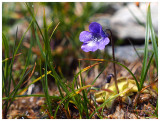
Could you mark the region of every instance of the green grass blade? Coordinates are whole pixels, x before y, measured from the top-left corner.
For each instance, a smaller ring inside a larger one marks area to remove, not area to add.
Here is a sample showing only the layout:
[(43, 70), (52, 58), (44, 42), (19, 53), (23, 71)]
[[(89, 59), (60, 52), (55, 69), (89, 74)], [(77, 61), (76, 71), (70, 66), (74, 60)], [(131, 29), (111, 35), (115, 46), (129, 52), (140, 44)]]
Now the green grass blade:
[(32, 11), (28, 4), (29, 3), (25, 3), (26, 6), (31, 15), (33, 20), (36, 24), (38, 28), (43, 39), (44, 41), (44, 37), (40, 28), (36, 19), (35, 15)]
[(14, 53), (13, 59), (14, 61), (14, 57), (17, 53), (20, 46), (22, 42), (22, 41), (24, 38), (26, 34), (30, 28), (33, 22), (33, 18), (29, 25), (27, 29), (22, 36), (18, 45)]
[[(32, 24), (33, 20), (32, 20), (29, 25), (27, 29), (22, 36), (17, 46), (16, 50), (15, 50), (12, 58), (11, 63), (8, 70), (10, 70), (9, 74), (10, 72), (9, 81), (9, 86), (8, 89), (9, 87), (8, 91), (9, 89), (8, 94), (9, 96), (10, 90), (11, 77), (12, 75), (11, 76), (12, 72), (11, 74), (12, 71), (11, 70), (12, 68), (15, 56), (17, 53), (22, 42), (22, 41), (24, 38), (26, 34), (30, 28)], [(24, 70), (24, 72), (25, 72), (25, 71)], [(13, 94), (13, 93), (12, 92), (12, 94)]]
[(157, 101), (155, 112), (156, 117), (158, 118), (158, 98)]
[(143, 86), (143, 85), (147, 75), (147, 73), (149, 69), (151, 62), (153, 58), (154, 53), (153, 52), (149, 60), (147, 67), (145, 71), (145, 73), (142, 79), (141, 78), (140, 86), (142, 90)]
[[(151, 38), (153, 49), (155, 56), (154, 54), (156, 65), (157, 71), (158, 69), (158, 47), (156, 41), (156, 36), (153, 28), (151, 16), (150, 4), (148, 7), (148, 20), (149, 18), (148, 22), (150, 29), (151, 34)], [(158, 71), (157, 72), (158, 74)]]
[[(47, 50), (49, 56), (49, 60), (48, 65), (51, 70), (53, 74), (53, 78), (54, 77), (59, 90), (61, 92), (60, 85), (61, 81), (59, 80), (61, 80), (59, 76), (56, 72), (53, 66), (52, 64), (51, 66), (50, 62), (54, 61), (53, 60), (51, 56), (51, 50), (49, 44), (50, 43), (45, 43), (46, 42), (46, 38), (44, 38), (43, 34), (39, 26), (34, 14), (28, 4), (27, 3), (25, 4), (32, 17), (32, 18), (36, 24), (38, 28), (38, 30), (39, 30), (41, 35), (43, 39), (43, 41), (45, 44), (48, 44), (48, 47), (45, 47)], [(41, 53), (43, 53), (41, 48), (40, 44), (38, 44), (40, 49), (41, 49)], [(61, 97), (63, 97), (63, 94), (61, 93)], [(48, 27), (44, 28), (47, 29), (47, 28)], [(45, 32), (46, 34), (48, 33), (46, 32)]]
[(149, 13), (148, 15), (149, 10), (147, 13), (146, 22), (147, 20), (146, 24), (146, 28), (145, 39), (145, 44), (144, 53), (143, 62), (141, 74), (140, 84), (141, 82), (140, 87), (140, 91), (142, 89), (143, 83), (142, 84), (145, 73), (147, 65), (148, 54), (148, 50), (149, 38), (150, 34), (149, 27)]
[(27, 58), (24, 69), (20, 78), (20, 81), (19, 82), (10, 95), (10, 96), (15, 97), (15, 95), (16, 95), (18, 90), (23, 82), (25, 78), (32, 69), (33, 67), (26, 72), (28, 66), (31, 58), (31, 54), (32, 50), (31, 52), (32, 45), (32, 41), (31, 40), (31, 45), (29, 50), (28, 53)]
[[(12, 68), (14, 60), (14, 58), (16, 54), (14, 50), (13, 51), (13, 55), (10, 65), (7, 64), (10, 62), (6, 61), (5, 64), (7, 63), (4, 68), (8, 69), (7, 70), (6, 74), (8, 75), (4, 75), (4, 74), (3, 72), (4, 78), (2, 78), (3, 80), (3, 84), (2, 82), (3, 87), (2, 91), (6, 93), (5, 94), (7, 97), (10, 96), (10, 89), (12, 74)], [(2, 107), (2, 108), (5, 107), (4, 112), (3, 114), (6, 119), (6, 116), (11, 103), (9, 105), (9, 101), (8, 100), (6, 101), (5, 102)], [(5, 41), (5, 46), (6, 51), (10, 52), (9, 51), (9, 48), (6, 47), (7, 43), (6, 42), (7, 41), (6, 38), (2, 32), (3, 36), (2, 35), (3, 41)], [(17, 35), (18, 29), (17, 27), (16, 36), (16, 41), (17, 39)], [(14, 47), (15, 49), (15, 46)], [(13, 82), (14, 84), (14, 81)]]
[[(63, 90), (67, 93), (68, 93), (68, 91), (66, 87), (67, 86), (64, 86), (62, 82), (61, 81), (61, 80), (59, 76), (56, 72), (52, 64), (50, 63), (53, 63), (52, 54), (51, 53), (50, 42), (48, 36), (47, 26), (45, 16), (43, 17), (44, 25), (44, 31), (45, 29), (44, 34), (45, 36), (44, 41), (45, 45), (45, 49), (48, 55), (47, 60), (48, 58), (48, 65), (52, 71), (53, 75), (54, 79), (55, 77), (56, 83), (57, 85), (60, 92), (61, 92), (60, 85), (61, 86)], [(63, 94), (61, 93), (61, 97), (63, 97)]]
[(4, 74), (4, 70), (3, 72), (4, 68), (2, 63), (2, 94), (5, 94), (6, 97), (8, 94), (8, 92), (6, 86), (6, 81), (4, 77), (5, 77)]
[(50, 35), (49, 41), (50, 41), (54, 33), (58, 26), (59, 26), (60, 22), (56, 25), (56, 26), (52, 32), (51, 37)]
[[(82, 90), (82, 95), (83, 95), (83, 101), (82, 101), (82, 105), (85, 112), (86, 113), (86, 118), (88, 119), (89, 117), (88, 107), (87, 107), (88, 104), (90, 102), (88, 101), (87, 94), (85, 90)], [(80, 80), (81, 80), (81, 85), (80, 86), (82, 86), (82, 87), (85, 86), (85, 81), (83, 81), (83, 79), (82, 79), (82, 74), (80, 73)], [(79, 62), (79, 68), (81, 70), (81, 68), (80, 68), (81, 66), (80, 66), (80, 62)], [(81, 72), (81, 71), (80, 72)], [(77, 86), (78, 86), (78, 85)], [(81, 99), (80, 100), (81, 100)]]
[[(4, 69), (3, 75), (4, 73), (3, 81), (4, 87), (5, 89), (4, 88), (5, 92), (6, 97), (9, 93), (9, 89), (10, 90), (8, 87), (7, 82), (8, 84), (8, 74), (10, 70), (8, 69), (9, 67), (9, 62), (7, 61), (4, 62), (6, 63), (2, 65), (5, 65), (4, 68), (1, 69)], [(3, 33), (2, 34), (2, 41), (3, 39), (2, 44), (4, 45), (5, 49), (5, 58), (9, 58), (9, 46), (8, 41)]]
[(37, 43), (43, 57), (44, 59), (45, 57), (45, 53), (44, 53), (41, 45), (40, 40), (38, 36), (38, 33), (36, 27), (35, 28), (35, 35)]
[[(16, 43), (18, 39), (17, 40), (18, 30), (18, 26), (16, 32), (16, 37), (13, 49), (13, 53), (12, 56), (13, 60), (12, 58), (10, 66), (8, 70), (10, 71), (9, 74), (9, 85), (8, 89), (10, 90), (11, 82), (11, 78), (14, 85), (14, 89), (15, 87), (15, 82), (12, 75), (12, 71), (14, 59), (15, 57), (15, 56), (18, 54), (14, 55), (16, 47)], [(9, 92), (10, 94), (10, 91)], [(13, 57), (14, 57), (14, 58), (13, 58)]]
[[(2, 44), (4, 45), (5, 49), (5, 58), (9, 58), (9, 46), (8, 41), (3, 33), (2, 34), (2, 41), (3, 39)], [(8, 64), (9, 66), (8, 62), (5, 62), (5, 66), (4, 75), (6, 77), (8, 77), (8, 70), (7, 72), (8, 68)]]
[[(131, 74), (135, 81), (138, 89), (140, 92), (140, 86), (138, 81), (132, 72), (124, 65), (118, 62), (114, 62), (117, 64), (123, 67)], [(113, 62), (113, 61), (112, 60), (112, 62)]]
[[(15, 96), (17, 95), (17, 93), (22, 83), (22, 84), (26, 75), (26, 73), (25, 73), (27, 69), (28, 66), (31, 58), (31, 53), (32, 51), (31, 51), (31, 48), (32, 48), (32, 41), (31, 41), (31, 45), (29, 51), (28, 51), (27, 60), (26, 60), (25, 66), (23, 70), (22, 75), (21, 74), (20, 80), (17, 85), (9, 96), (9, 98), (11, 98), (7, 111), (15, 98)], [(23, 36), (22, 37), (23, 38)], [(17, 50), (18, 51), (18, 50)], [(13, 58), (14, 58), (14, 57)], [(12, 98), (11, 97), (12, 97)]]
[(50, 50), (49, 45), (48, 34), (46, 22), (45, 13), (45, 9), (44, 11), (43, 19), (44, 29), (44, 33), (45, 37), (44, 35), (45, 39), (44, 37), (45, 42), (44, 40), (45, 46), (45, 56), (46, 54), (45, 61), (45, 71), (44, 86), (44, 90), (46, 97), (47, 104), (50, 115), (53, 116), (51, 104), (48, 91), (48, 86), (47, 71), (48, 62), (48, 58), (49, 48)]
[(45, 67), (45, 77), (44, 81), (45, 83), (43, 89), (44, 87), (44, 90), (46, 98), (48, 108), (51, 116), (53, 116), (52, 111), (51, 104), (48, 91), (48, 85), (47, 72), (47, 67), (48, 61), (47, 57), (48, 57), (46, 53)]
[(53, 23), (53, 21), (50, 21), (52, 22), (48, 25), (47, 30), (48, 32), (50, 28)]
[[(36, 19), (36, 17), (34, 13), (33, 13), (31, 8), (29, 6), (27, 2), (26, 4), (25, 4), (28, 10), (31, 15), (34, 22), (37, 26), (43, 39), (44, 42), (44, 37), (42, 32), (40, 28)], [(37, 31), (37, 30), (34, 26), (35, 30), (35, 35), (37, 42), (38, 45), (40, 50), (43, 57), (45, 58), (45, 54), (42, 49), (39, 39)]]
[[(35, 15), (34, 14), (27, 3), (26, 2), (26, 6), (32, 17), (38, 28), (43, 39), (43, 42), (48, 45), (45, 47), (47, 49), (48, 55), (49, 60), (48, 65), (51, 70), (53, 74), (53, 78), (54, 77), (59, 90), (61, 92), (60, 85), (61, 81), (59, 80), (61, 80), (59, 76), (56, 72), (53, 66), (54, 65), (52, 65), (49, 63), (53, 61), (51, 54), (51, 50), (49, 45), (49, 41), (48, 43), (46, 43), (46, 39), (48, 42), (48, 37), (47, 39), (45, 38), (44, 37), (42, 32), (40, 28), (36, 19), (35, 20)], [(63, 97), (63, 94), (61, 93), (61, 97)], [(45, 30), (46, 28), (46, 30), (47, 31), (47, 26), (46, 26)], [(39, 43), (39, 48), (41, 48), (40, 45)], [(46, 34), (48, 33), (46, 32), (44, 34)], [(42, 51), (41, 52), (42, 54)]]
[[(15, 82), (12, 75), (12, 66), (13, 66), (14, 59), (13, 56), (14, 56), (15, 48), (16, 47), (15, 44), (17, 40), (18, 26), (16, 31), (16, 39), (13, 47), (13, 54), (12, 54), (12, 59), (11, 62), (10, 61), (8, 62), (9, 59), (9, 57), (8, 57), (9, 55), (8, 56), (5, 54), (5, 57), (7, 57), (7, 58), (2, 61), (2, 63), (5, 62), (5, 69), (7, 69), (7, 73), (6, 73), (6, 70), (5, 70), (5, 72), (7, 75), (4, 75), (4, 78), (3, 79), (4, 79), (3, 81), (5, 82), (3, 82), (3, 88), (7, 88), (5, 89), (5, 93), (6, 95), (9, 95), (10, 92), (11, 80), (12, 79), (15, 88)], [(2, 37), (5, 45), (5, 53), (7, 52), (9, 54), (8, 52), (9, 52), (9, 48), (6, 47), (7, 44), (9, 43), (7, 42), (8, 40), (6, 39), (5, 35), (2, 33)], [(10, 66), (9, 66), (9, 62), (10, 62)], [(6, 82), (8, 85), (6, 85)], [(7, 92), (8, 94), (6, 94)], [(6, 64), (6, 63), (8, 63)], [(7, 91), (7, 90), (9, 90)], [(7, 42), (7, 43), (6, 42)], [(8, 46), (9, 47), (9, 46)], [(7, 52), (8, 51), (8, 52)], [(17, 54), (18, 55), (18, 54)], [(7, 61), (7, 62), (6, 62)], [(3, 90), (4, 90), (4, 89)]]

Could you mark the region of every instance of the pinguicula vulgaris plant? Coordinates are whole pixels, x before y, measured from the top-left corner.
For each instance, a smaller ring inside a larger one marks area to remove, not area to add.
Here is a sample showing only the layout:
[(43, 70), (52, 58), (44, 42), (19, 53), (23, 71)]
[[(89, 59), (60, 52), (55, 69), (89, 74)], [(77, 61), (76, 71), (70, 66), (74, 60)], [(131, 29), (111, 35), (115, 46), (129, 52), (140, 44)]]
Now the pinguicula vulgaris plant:
[[(89, 31), (82, 31), (80, 34), (79, 38), (82, 43), (83, 41), (83, 45), (81, 47), (82, 50), (86, 52), (87, 52), (91, 51), (94, 52), (99, 49), (102, 50), (104, 49), (107, 44), (109, 44), (110, 40), (111, 40), (112, 45), (113, 61), (115, 61), (114, 50), (114, 44), (112, 40), (112, 33), (109, 29), (109, 31), (111, 34), (110, 38), (109, 35), (110, 34), (105, 33), (102, 28), (102, 27), (99, 23), (95, 22), (92, 22), (89, 26)], [(116, 72), (115, 63), (113, 63), (114, 73), (114, 78), (115, 84), (117, 91), (117, 93), (119, 93), (118, 84), (117, 86)]]
[[(152, 24), (150, 8), (150, 4), (148, 7), (146, 21), (146, 27), (145, 42), (144, 55), (143, 60), (143, 64), (142, 68), (141, 75), (140, 79), (136, 78), (134, 74), (132, 73), (130, 69), (129, 69), (124, 65), (116, 61), (115, 62), (114, 49), (114, 42), (112, 39), (112, 33), (109, 29), (111, 36), (107, 36), (109, 35), (103, 32), (101, 25), (95, 22), (92, 22), (89, 27), (89, 31), (91, 32), (85, 31), (81, 32), (79, 38), (82, 43), (83, 41), (83, 45), (81, 47), (82, 50), (86, 52), (92, 51), (93, 52), (99, 49), (101, 50), (104, 49), (107, 44), (111, 41), (112, 47), (113, 60), (99, 59), (79, 59), (81, 60), (85, 60), (102, 61), (102, 62), (105, 61), (113, 62), (114, 75), (114, 79), (117, 92), (119, 94), (118, 86), (116, 76), (116, 71), (115, 64), (117, 64), (121, 66), (127, 70), (132, 76), (134, 79), (135, 80), (138, 91), (136, 96), (133, 102), (133, 106), (135, 106), (136, 108), (137, 102), (138, 100), (140, 95), (145, 88), (144, 87), (144, 82), (146, 78), (147, 74), (154, 56), (155, 56), (155, 60), (156, 66), (157, 68), (158, 62), (158, 45), (156, 41), (159, 39), (156, 40), (156, 35), (154, 32)], [(148, 47), (150, 35), (151, 35), (151, 39), (153, 47), (153, 51), (150, 57), (147, 55), (149, 54)], [(103, 104), (107, 103), (107, 101), (105, 101), (102, 105), (98, 107), (95, 111), (96, 113), (103, 105)], [(93, 114), (89, 116), (92, 117), (93, 115)], [(157, 69), (157, 74), (158, 72), (158, 67)], [(157, 78), (155, 82), (158, 80)], [(148, 64), (147, 65), (147, 60), (148, 62)], [(157, 112), (157, 111), (158, 110), (154, 111)], [(149, 62), (148, 60), (149, 59)]]

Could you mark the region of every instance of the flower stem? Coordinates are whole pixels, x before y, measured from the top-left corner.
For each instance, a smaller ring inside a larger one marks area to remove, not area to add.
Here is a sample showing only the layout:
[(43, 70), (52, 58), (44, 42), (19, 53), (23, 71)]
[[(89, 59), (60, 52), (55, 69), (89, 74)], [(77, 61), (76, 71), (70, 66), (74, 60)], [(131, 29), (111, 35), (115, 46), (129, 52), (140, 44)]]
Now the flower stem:
[[(117, 77), (115, 63), (113, 62), (113, 63), (114, 75), (115, 86), (118, 94), (119, 94), (119, 91), (117, 81)], [(112, 47), (112, 49), (113, 61), (114, 61), (115, 61), (115, 57), (114, 48), (114, 41), (112, 39), (112, 33), (110, 29), (106, 29), (109, 30), (110, 34), (111, 34), (109, 38), (110, 38)]]

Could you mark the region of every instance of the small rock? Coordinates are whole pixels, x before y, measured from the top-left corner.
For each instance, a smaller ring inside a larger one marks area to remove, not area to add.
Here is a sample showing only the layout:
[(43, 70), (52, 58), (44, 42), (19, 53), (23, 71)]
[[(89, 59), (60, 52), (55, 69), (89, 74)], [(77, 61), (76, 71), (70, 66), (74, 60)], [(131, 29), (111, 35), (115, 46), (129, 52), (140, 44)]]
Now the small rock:
[[(118, 9), (115, 9), (116, 13), (115, 11), (112, 15), (108, 12), (101, 14), (97, 14), (90, 20), (92, 21), (96, 21), (100, 23), (103, 26), (104, 30), (107, 29), (111, 29), (112, 32), (114, 36), (118, 38), (123, 39), (129, 38), (134, 39), (135, 42), (144, 41), (145, 37), (145, 27), (139, 24), (136, 19), (137, 18), (138, 18), (141, 23), (145, 25), (146, 23), (147, 8), (147, 4), (145, 3), (140, 3), (140, 7), (139, 8), (134, 4), (136, 3), (130, 3), (126, 5), (128, 6), (119, 5)], [(151, 12), (152, 22), (155, 32), (156, 33), (158, 33), (158, 4), (156, 3), (152, 3), (150, 4), (151, 8)], [(110, 4), (111, 8), (114, 8), (118, 5), (116, 4)], [(136, 17), (136, 18), (132, 15), (132, 12)]]
[[(115, 58), (118, 58), (120, 60), (124, 60), (129, 62), (133, 62), (139, 59), (139, 58), (133, 47), (134, 46), (128, 45), (126, 46), (116, 46), (115, 49)], [(142, 56), (143, 54), (144, 49), (144, 45), (140, 46), (135, 46), (136, 49), (139, 55)], [(106, 50), (111, 57), (112, 55), (112, 47), (108, 46), (107, 48), (106, 46)], [(152, 49), (152, 45), (148, 45), (150, 46), (147, 48)]]
[(147, 100), (148, 102), (151, 97), (151, 95), (149, 94), (141, 94), (139, 99), (140, 103), (146, 102)]
[(136, 115), (133, 113), (129, 113), (128, 115), (129, 119), (137, 119)]
[(42, 100), (39, 100), (35, 103), (39, 106), (40, 106), (44, 104), (44, 100), (40, 99)]
[(117, 106), (116, 109), (115, 113), (113, 114), (113, 118), (116, 119), (124, 119), (125, 112), (124, 112), (122, 108), (120, 110), (120, 106)]
[[(132, 15), (130, 11), (132, 11), (135, 16), (139, 19), (141, 23), (145, 24), (146, 23), (146, 19), (147, 7), (146, 3), (140, 3), (140, 7), (138, 8), (133, 2), (125, 7), (119, 10), (112, 16), (110, 21), (111, 27), (112, 30), (114, 31), (118, 38), (124, 39), (125, 38), (142, 39), (146, 38), (145, 37), (145, 27), (139, 24), (138, 23), (134, 16)], [(158, 31), (158, 4), (156, 3), (151, 3), (151, 11), (152, 21), (156, 34)]]
[(23, 103), (26, 103), (26, 100), (24, 99), (23, 98), (21, 102)]

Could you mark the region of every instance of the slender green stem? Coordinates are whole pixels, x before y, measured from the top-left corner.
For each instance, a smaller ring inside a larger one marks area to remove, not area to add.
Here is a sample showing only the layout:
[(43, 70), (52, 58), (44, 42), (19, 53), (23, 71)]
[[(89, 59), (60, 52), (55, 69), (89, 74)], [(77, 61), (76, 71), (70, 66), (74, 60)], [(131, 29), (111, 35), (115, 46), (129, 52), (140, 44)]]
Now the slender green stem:
[[(114, 79), (117, 92), (119, 95), (119, 91), (117, 81), (117, 77), (116, 70), (115, 63), (113, 63), (114, 75)], [(112, 46), (112, 51), (113, 61), (115, 61), (115, 57), (114, 48), (114, 41), (112, 39), (112, 34), (111, 30), (108, 29), (106, 30), (110, 30), (109, 31), (111, 35), (109, 38), (110, 38)]]

